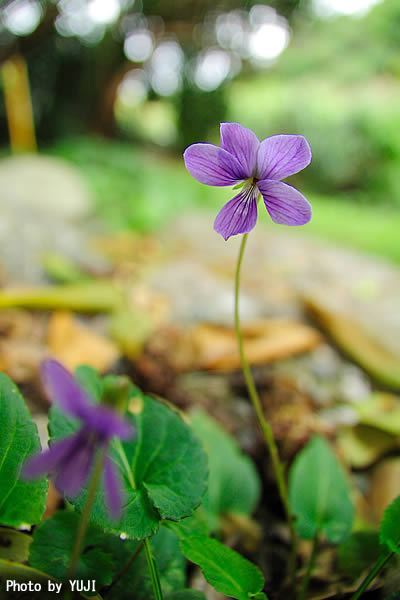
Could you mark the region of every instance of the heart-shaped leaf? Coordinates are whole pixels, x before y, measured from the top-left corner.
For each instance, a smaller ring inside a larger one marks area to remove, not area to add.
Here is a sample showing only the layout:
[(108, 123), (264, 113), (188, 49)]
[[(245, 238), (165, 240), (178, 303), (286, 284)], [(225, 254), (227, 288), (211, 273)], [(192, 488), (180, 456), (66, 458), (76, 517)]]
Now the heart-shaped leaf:
[[(122, 540), (118, 537), (107, 534), (101, 543), (102, 548), (111, 552), (115, 563), (115, 578), (131, 560), (131, 565), (108, 591), (105, 595), (108, 600), (154, 600), (154, 592), (144, 551), (140, 542), (129, 540)], [(185, 584), (185, 569), (186, 563), (175, 534), (162, 526), (157, 533), (150, 540), (151, 550), (155, 560), (162, 590), (164, 596), (175, 593), (183, 588)]]
[[(176, 412), (168, 407), (162, 402), (144, 395), (133, 385), (130, 391), (130, 402), (137, 414), (126, 414), (124, 418), (131, 423), (136, 432), (136, 436), (121, 444), (118, 439), (112, 442), (109, 455), (119, 470), (124, 486), (125, 505), (122, 518), (119, 522), (111, 521), (104, 500), (103, 488), (99, 489), (96, 495), (91, 515), (92, 521), (103, 529), (120, 533), (134, 539), (142, 539), (156, 532), (162, 520), (168, 519), (176, 521), (191, 515), (199, 505), (205, 490), (208, 472), (206, 455), (200, 442), (191, 429)], [(52, 440), (64, 438), (77, 430), (80, 424), (66, 416), (53, 405), (50, 414), (50, 424), (49, 428)], [(98, 382), (93, 381), (94, 374), (92, 370), (79, 370), (80, 379), (94, 395), (98, 396), (101, 389)], [(85, 501), (86, 491), (77, 498), (68, 498), (81, 511)]]
[(242, 453), (236, 441), (229, 435), (212, 419), (205, 412), (197, 412), (191, 417), (192, 426), (203, 442), (208, 454), (209, 466), (209, 482), (203, 505), (208, 514), (211, 526), (214, 531), (219, 525), (219, 520), (222, 515), (228, 513), (235, 513), (250, 515), (256, 507), (260, 494), (260, 481), (254, 465), (248, 456)]
[[(153, 589), (145, 556), (141, 542), (123, 539), (119, 536), (103, 532), (100, 528), (90, 525), (87, 531), (75, 579), (83, 580), (85, 586), (92, 580), (96, 581), (96, 590), (101, 593), (104, 586), (110, 586), (106, 594), (108, 600), (153, 600)], [(80, 515), (70, 511), (61, 511), (53, 517), (44, 521), (35, 531), (30, 553), (30, 565), (60, 580), (64, 580), (67, 573)], [(166, 594), (182, 589), (185, 583), (185, 561), (175, 534), (163, 526), (150, 540), (151, 549), (157, 565), (162, 591)]]
[(40, 443), (37, 429), (26, 406), (25, 402), (17, 387), (6, 375), (0, 373), (0, 422), (2, 428), (0, 438), (0, 524), (16, 527), (38, 523), (44, 511), (47, 492), (47, 480), (43, 478), (33, 481), (25, 481), (20, 479), (21, 468), (27, 457), (33, 453), (40, 451)]
[(297, 456), (290, 471), (289, 478), (289, 499), (292, 511), (297, 518), (296, 525), (299, 536), (305, 539), (312, 539), (317, 532), (323, 532), (328, 540), (333, 543), (343, 542), (351, 532), (353, 517), (353, 508), (350, 496), (350, 489), (343, 469), (327, 441), (319, 436), (314, 436)]
[[(29, 556), (31, 566), (47, 573), (59, 580), (64, 580), (67, 573), (79, 523), (79, 515), (69, 511), (61, 511), (49, 519), (45, 519), (35, 530)], [(84, 585), (94, 579), (96, 583), (97, 590), (111, 582), (113, 570), (113, 561), (111, 555), (102, 551), (96, 546), (101, 538), (98, 529), (90, 526), (86, 535), (84, 548), (81, 553), (77, 569), (76, 579), (84, 581)]]

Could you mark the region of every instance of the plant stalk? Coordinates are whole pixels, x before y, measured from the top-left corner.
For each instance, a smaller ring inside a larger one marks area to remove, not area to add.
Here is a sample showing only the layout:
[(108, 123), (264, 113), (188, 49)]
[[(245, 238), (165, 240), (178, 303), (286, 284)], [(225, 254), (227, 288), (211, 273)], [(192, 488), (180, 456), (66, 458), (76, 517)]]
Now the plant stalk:
[(311, 577), (312, 571), (314, 567), (318, 546), (319, 538), (319, 532), (317, 531), (313, 539), (311, 553), (309, 558), (305, 575), (302, 584), (299, 597), (299, 600), (303, 600), (305, 599)]
[(155, 600), (163, 600), (160, 581), (159, 578), (156, 563), (152, 554), (149, 538), (145, 538), (143, 542), (145, 554), (150, 575), (152, 583), (154, 594)]
[[(106, 446), (97, 453), (90, 481), (87, 498), (82, 512), (77, 531), (75, 541), (67, 574), (66, 580), (73, 580), (75, 577), (86, 533), (91, 511), (93, 506), (96, 491), (101, 477), (103, 466), (105, 456), (108, 448)], [(67, 599), (69, 596), (67, 591), (67, 593)]]
[(297, 537), (295, 529), (293, 516), (290, 509), (287, 487), (284, 476), (284, 467), (279, 458), (277, 446), (275, 442), (270, 424), (265, 419), (260, 399), (245, 355), (240, 323), (239, 306), (240, 279), (241, 267), (248, 234), (243, 235), (239, 252), (235, 276), (235, 297), (234, 310), (235, 328), (241, 364), (247, 388), (270, 454), (280, 496), (285, 512), (290, 531), (291, 539), (291, 553), (288, 565), (288, 574), (293, 581), (296, 565), (297, 545)]
[(371, 570), (367, 575), (351, 598), (350, 600), (357, 600), (361, 595), (369, 586), (392, 557), (394, 553), (393, 551), (388, 554), (383, 555), (379, 558), (374, 566)]

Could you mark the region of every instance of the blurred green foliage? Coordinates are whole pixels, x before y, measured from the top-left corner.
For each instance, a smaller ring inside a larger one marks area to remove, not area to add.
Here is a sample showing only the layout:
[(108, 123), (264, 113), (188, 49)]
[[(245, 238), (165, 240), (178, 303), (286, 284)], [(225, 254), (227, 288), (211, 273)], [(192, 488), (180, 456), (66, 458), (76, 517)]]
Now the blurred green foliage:
[[(182, 158), (167, 157), (163, 154), (136, 148), (132, 144), (88, 137), (80, 137), (62, 141), (51, 148), (51, 153), (76, 164), (88, 181), (94, 194), (97, 214), (107, 226), (116, 230), (131, 229), (142, 231), (153, 231), (178, 215), (195, 210), (208, 214), (210, 219), (210, 230), (217, 211), (234, 195), (231, 188), (216, 188), (203, 185), (194, 180), (185, 170)], [(296, 184), (313, 204), (313, 217), (310, 223), (296, 230), (299, 235), (310, 233), (344, 245), (355, 247), (368, 252), (381, 255), (400, 264), (400, 245), (398, 241), (400, 226), (400, 212), (395, 207), (374, 205), (370, 202), (363, 201), (349, 193), (318, 194), (304, 187), (306, 170), (297, 179)], [(261, 211), (258, 226), (281, 227), (272, 223), (265, 211)], [(289, 183), (296, 183), (292, 177)]]
[(97, 137), (78, 137), (61, 140), (47, 151), (77, 165), (87, 180), (94, 194), (97, 212), (108, 226), (117, 230), (134, 229), (141, 231), (153, 230), (164, 224), (168, 219), (181, 212), (197, 206), (206, 208), (215, 205), (216, 196), (214, 188), (207, 188), (196, 183), (183, 167), (183, 161), (178, 162), (174, 156), (169, 157), (153, 151), (146, 150), (125, 142), (112, 141)]
[(178, 127), (178, 146), (182, 151), (190, 144), (200, 141), (215, 135), (215, 130), (220, 122), (227, 120), (226, 116), (227, 112), (226, 88), (217, 88), (216, 90), (205, 92), (186, 81), (177, 99)]
[[(260, 139), (279, 133), (302, 133), (309, 139), (313, 150), (312, 165), (288, 181), (309, 196), (314, 208), (313, 220), (303, 230), (400, 261), (398, 234), (400, 223), (400, 105), (398, 101), (400, 81), (400, 1), (382, 0), (364, 17), (340, 17), (321, 21), (307, 11), (307, 4), (291, 0), (287, 0), (292, 30), (291, 43), (275, 64), (261, 70), (252, 70), (248, 64), (234, 81), (211, 92), (200, 92), (187, 84), (177, 95), (166, 99), (154, 95), (136, 109), (136, 118), (123, 114), (124, 135), (139, 145), (84, 136), (59, 140), (50, 151), (75, 163), (87, 178), (95, 194), (98, 213), (108, 225), (117, 229), (153, 230), (181, 212), (200, 207), (215, 213), (232, 195), (231, 190), (210, 188), (194, 181), (185, 171), (179, 150), (195, 141), (219, 143), (218, 122), (225, 119), (239, 122), (253, 129)], [(122, 56), (121, 45), (109, 34), (97, 48), (81, 47), (76, 39), (62, 38), (44, 40), (41, 47), (48, 58), (43, 63), (38, 48), (30, 53), (30, 71), (35, 105), (40, 106), (37, 94), (44, 100), (40, 116), (45, 139), (83, 129), (79, 126), (83, 117), (87, 126), (113, 134), (111, 110), (106, 101), (107, 77), (116, 73)], [(182, 15), (181, 42), (191, 46), (194, 38), (183, 26), (186, 15)], [(172, 5), (161, 3), (167, 12), (163, 19), (175, 24)], [(158, 2), (145, 2), (145, 12), (157, 11)], [(59, 96), (45, 96), (53, 86), (61, 86)], [(267, 216), (260, 214), (260, 224), (269, 222)]]
[(317, 191), (330, 194), (342, 191), (355, 193), (360, 199), (400, 206), (400, 106), (398, 99), (400, 84), (400, 3), (396, 0), (386, 0), (375, 6), (365, 18), (343, 17), (325, 21), (305, 19), (298, 22), (292, 42), (275, 67), (258, 75), (234, 82), (230, 91), (229, 120), (242, 122), (256, 131), (260, 138), (277, 133), (303, 133), (309, 140), (313, 150), (313, 163), (304, 173), (304, 180)]

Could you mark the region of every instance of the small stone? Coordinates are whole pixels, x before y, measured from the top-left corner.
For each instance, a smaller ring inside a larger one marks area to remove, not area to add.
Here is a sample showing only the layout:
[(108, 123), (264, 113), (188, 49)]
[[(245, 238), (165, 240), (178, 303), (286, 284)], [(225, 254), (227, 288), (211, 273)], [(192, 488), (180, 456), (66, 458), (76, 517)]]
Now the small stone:
[(26, 211), (36, 214), (43, 214), (56, 216), (68, 221), (72, 221), (86, 217), (91, 213), (92, 201), (90, 193), (85, 181), (76, 168), (61, 159), (53, 157), (26, 154), (7, 158), (0, 162), (0, 187), (3, 199), (7, 205), (7, 210)]

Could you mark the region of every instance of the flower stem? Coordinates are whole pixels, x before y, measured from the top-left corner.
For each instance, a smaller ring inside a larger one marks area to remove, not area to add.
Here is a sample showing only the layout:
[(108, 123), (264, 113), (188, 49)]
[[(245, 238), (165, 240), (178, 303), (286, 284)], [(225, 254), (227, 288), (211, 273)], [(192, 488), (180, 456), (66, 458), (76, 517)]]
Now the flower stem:
[(304, 600), (305, 598), (314, 565), (318, 547), (318, 542), (319, 532), (317, 531), (313, 539), (311, 554), (308, 562), (306, 572), (302, 584), (299, 597), (299, 600)]
[(104, 460), (107, 450), (107, 446), (104, 446), (97, 454), (91, 477), (86, 501), (82, 512), (77, 531), (74, 545), (68, 570), (66, 579), (71, 581), (75, 577), (84, 541), (89, 520), (95, 497), (95, 494), (101, 477)]
[(374, 566), (362, 582), (356, 591), (351, 598), (351, 600), (357, 600), (361, 595), (369, 586), (392, 557), (394, 553), (393, 551), (383, 555), (379, 558)]
[(234, 308), (235, 328), (241, 364), (249, 395), (255, 411), (269, 451), (277, 483), (281, 500), (284, 508), (291, 535), (291, 553), (288, 565), (288, 574), (293, 580), (295, 571), (297, 547), (297, 538), (294, 523), (289, 504), (288, 493), (284, 475), (284, 467), (279, 458), (278, 450), (275, 442), (270, 424), (265, 419), (261, 403), (245, 354), (242, 334), (240, 325), (239, 306), (240, 276), (242, 262), (248, 234), (244, 234), (242, 238), (237, 264), (235, 276), (235, 303)]
[(116, 439), (115, 442), (116, 448), (119, 454), (125, 470), (129, 482), (133, 490), (137, 489), (136, 488), (132, 470), (131, 469), (123, 447), (121, 442), (120, 439)]
[(156, 563), (152, 554), (149, 538), (145, 538), (143, 542), (146, 559), (149, 570), (153, 588), (155, 600), (163, 600), (160, 582), (157, 569)]

